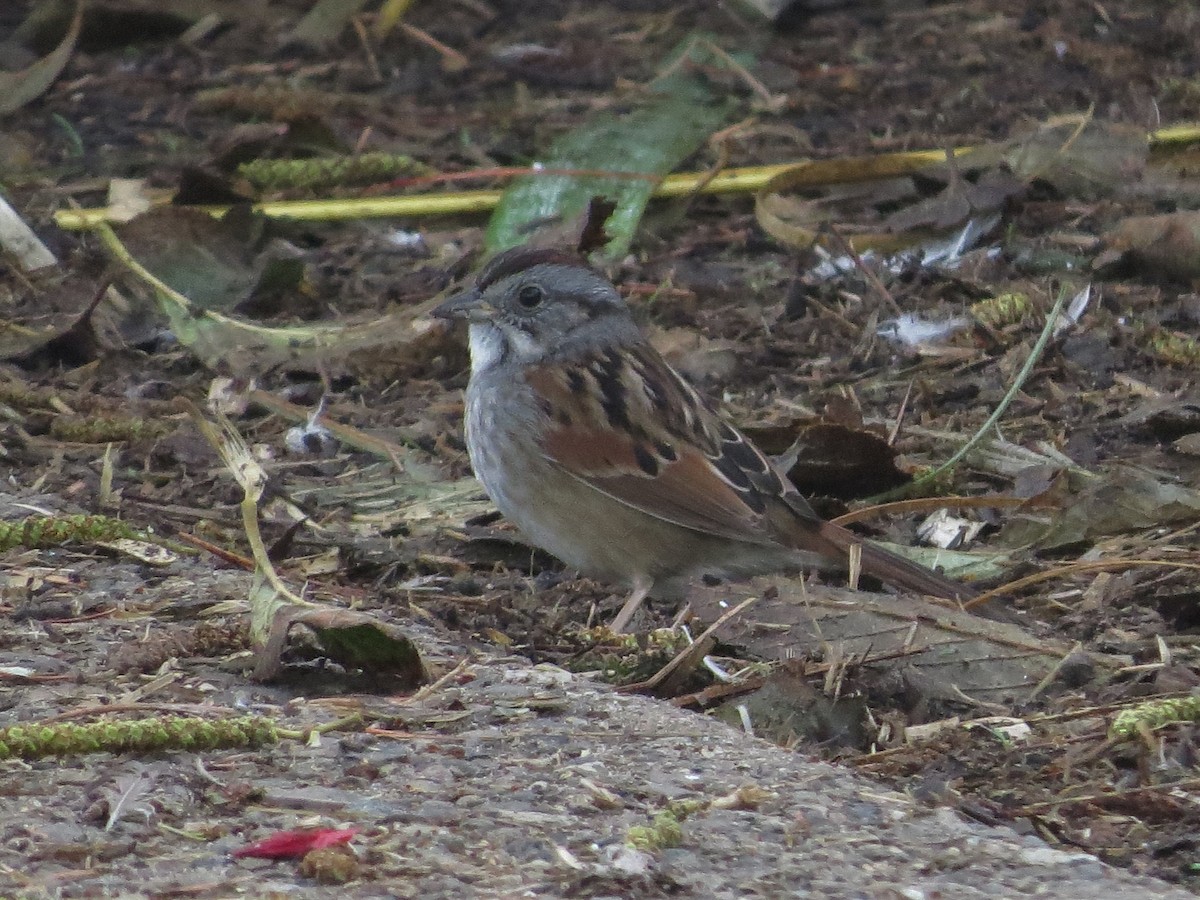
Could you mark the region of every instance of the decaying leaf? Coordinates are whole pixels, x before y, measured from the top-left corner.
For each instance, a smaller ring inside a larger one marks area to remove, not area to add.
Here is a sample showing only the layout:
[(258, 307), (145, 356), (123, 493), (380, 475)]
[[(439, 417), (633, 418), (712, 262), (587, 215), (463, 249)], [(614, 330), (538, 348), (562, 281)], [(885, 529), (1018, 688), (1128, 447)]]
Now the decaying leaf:
[(1062, 196), (1090, 198), (1110, 194), (1142, 178), (1148, 152), (1145, 133), (1134, 129), (1080, 116), (1049, 120), (1026, 135), (1001, 143), (947, 151), (946, 161), (914, 171), (897, 171), (896, 161), (880, 157), (847, 159), (831, 181), (827, 165), (823, 182), (814, 181), (812, 164), (802, 164), (775, 175), (756, 197), (756, 216), (761, 226), (777, 240), (789, 246), (806, 247), (817, 241), (823, 228), (833, 223), (854, 249), (893, 252), (934, 242), (975, 222), (996, 220), (1011, 199), (1021, 196), (1034, 180), (1053, 186)]
[(236, 225), (224, 220), (219, 221), (199, 210), (176, 207), (161, 207), (135, 217), (118, 229), (121, 242), (139, 263), (188, 300), (196, 309), (228, 312), (250, 299), (265, 270), (265, 260), (256, 257), (252, 222), (243, 222)]
[(1003, 158), (1015, 177), (1026, 183), (1037, 180), (1050, 185), (1062, 196), (1083, 200), (1091, 200), (1115, 194), (1141, 180), (1150, 150), (1144, 129), (1117, 122), (1096, 120), (1089, 115), (1069, 115), (1049, 119), (1028, 133), (1003, 145)]
[[(1073, 649), (1070, 644), (1033, 636), (1018, 625), (984, 619), (913, 597), (808, 586), (796, 579), (757, 578), (748, 587), (700, 586), (689, 591), (689, 601), (702, 622), (718, 619), (732, 599), (753, 594), (761, 597), (750, 613), (729, 622), (720, 632), (721, 640), (752, 658), (781, 661), (793, 657), (819, 657), (835, 647), (840, 657), (855, 656), (863, 666), (876, 665), (905, 673), (905, 677), (926, 697), (983, 708), (1028, 697)], [(1116, 669), (1123, 661), (1089, 653), (1089, 659), (1100, 669)]]
[(270, 680), (280, 673), (290, 630), (297, 625), (307, 626), (315, 633), (322, 654), (352, 672), (359, 672), (375, 678), (385, 678), (396, 691), (413, 689), (428, 680), (428, 674), (417, 646), (398, 626), (384, 622), (370, 614), (353, 610), (282, 605), (276, 608), (265, 643), (259, 653), (254, 674), (258, 680)]
[(84, 4), (79, 0), (69, 28), (59, 45), (49, 54), (22, 71), (12, 73), (0, 71), (0, 117), (14, 112), (46, 92), (64, 68), (72, 55), (81, 30)]
[(954, 580), (973, 581), (987, 580), (1003, 576), (1011, 567), (1012, 561), (1009, 554), (995, 551), (966, 551), (947, 549), (935, 546), (911, 546), (895, 544), (885, 541), (874, 542), (892, 552), (912, 560), (926, 567), (939, 570)]
[(896, 453), (884, 437), (865, 428), (824, 421), (812, 421), (785, 425), (744, 427), (743, 431), (760, 448), (786, 462), (788, 476), (801, 492), (811, 496), (861, 497), (881, 493), (908, 482), (911, 477), (896, 467)]
[(1093, 541), (1099, 537), (1195, 521), (1200, 517), (1200, 492), (1180, 484), (1168, 483), (1150, 472), (1123, 466), (1090, 478), (1061, 510), (1040, 512), (1015, 516), (1001, 532), (1000, 543), (1009, 546), (1035, 546), (1044, 551)]
[(107, 225), (99, 225), (96, 231), (111, 254), (153, 290), (155, 299), (179, 342), (189, 348), (208, 366), (223, 364), (236, 373), (259, 373), (285, 363), (295, 368), (317, 370), (331, 361), (341, 361), (370, 348), (388, 346), (394, 354), (401, 347), (413, 348), (446, 334), (445, 325), (427, 316), (435, 300), (391, 315), (352, 325), (317, 325), (274, 328), (260, 325), (213, 310), (201, 309), (136, 260)]

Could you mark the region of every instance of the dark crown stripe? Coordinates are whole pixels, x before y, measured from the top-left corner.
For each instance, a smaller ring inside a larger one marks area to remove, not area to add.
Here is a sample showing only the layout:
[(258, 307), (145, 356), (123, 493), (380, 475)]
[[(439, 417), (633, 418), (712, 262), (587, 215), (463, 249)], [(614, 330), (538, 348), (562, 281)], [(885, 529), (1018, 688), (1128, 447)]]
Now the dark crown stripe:
[(476, 288), (482, 291), (505, 278), (517, 274), (535, 266), (544, 264), (586, 267), (586, 263), (580, 256), (561, 249), (545, 247), (541, 248), (517, 247), (502, 252), (491, 258), (481, 269), (476, 277)]

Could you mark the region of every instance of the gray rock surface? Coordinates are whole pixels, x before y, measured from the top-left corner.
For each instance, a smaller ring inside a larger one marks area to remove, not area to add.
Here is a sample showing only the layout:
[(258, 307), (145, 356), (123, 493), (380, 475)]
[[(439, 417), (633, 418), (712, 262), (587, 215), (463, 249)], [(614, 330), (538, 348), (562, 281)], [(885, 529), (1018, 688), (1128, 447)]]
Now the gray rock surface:
[[(466, 705), (515, 682), (545, 693), (560, 691), (566, 703), (560, 713), (523, 715), (516, 711), (510, 721), (461, 732), (463, 755), (430, 767), (407, 760), (379, 761), (387, 782), (415, 778), (410, 807), (395, 817), (414, 842), (426, 845), (420, 896), (690, 897), (953, 898), (1049, 897), (1060, 898), (1191, 898), (1188, 892), (1106, 866), (1089, 855), (1056, 851), (1037, 839), (972, 822), (947, 809), (928, 808), (848, 770), (819, 762), (736, 732), (723, 724), (644, 698), (620, 695), (548, 667), (513, 666), (479, 670), (480, 678), (464, 690)], [(749, 784), (770, 796), (753, 809), (707, 809), (684, 821), (679, 847), (644, 856), (623, 846), (629, 826), (646, 825), (670, 800), (722, 798)]]
[[(414, 697), (366, 694), (306, 699), (293, 687), (252, 685), (240, 674), (203, 666), (179, 680), (216, 715), (254, 709), (297, 731), (360, 711), (381, 731), (368, 734), (358, 726), (309, 741), (289, 740), (257, 749), (118, 756), (99, 753), (0, 766), (0, 897), (120, 896), (141, 897), (466, 898), (907, 898), (1191, 898), (1186, 891), (1106, 866), (1089, 856), (1055, 851), (1034, 838), (965, 820), (952, 810), (926, 807), (849, 770), (818, 762), (658, 701), (622, 695), (556, 668), (505, 659), (471, 663)], [(357, 877), (343, 886), (320, 885), (297, 861), (235, 858), (231, 852), (283, 829), (357, 828), (352, 844), (360, 862)], [(693, 806), (674, 841), (645, 853), (626, 844), (632, 829), (647, 828), (676, 800)], [(19, 693), (23, 721), (46, 720), (64, 686), (54, 680)], [(94, 678), (71, 688), (99, 708), (106, 685)], [(133, 783), (139, 786), (116, 818), (113, 804)], [(447, 660), (461, 659), (462, 648), (442, 647)], [(141, 624), (115, 623), (133, 635)]]

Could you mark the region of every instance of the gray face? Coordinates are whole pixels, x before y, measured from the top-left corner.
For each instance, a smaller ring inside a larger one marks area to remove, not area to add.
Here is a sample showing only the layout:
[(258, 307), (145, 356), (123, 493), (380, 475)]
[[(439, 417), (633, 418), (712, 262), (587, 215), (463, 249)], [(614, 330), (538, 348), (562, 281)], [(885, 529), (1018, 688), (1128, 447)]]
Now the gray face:
[(476, 289), (450, 299), (433, 312), (437, 316), (466, 318), (470, 323), (470, 338), (473, 370), (480, 371), (505, 362), (532, 364), (578, 356), (602, 344), (621, 344), (637, 340), (640, 335), (626, 305), (611, 283), (585, 267), (543, 262), (501, 278), (485, 287), (482, 292)]

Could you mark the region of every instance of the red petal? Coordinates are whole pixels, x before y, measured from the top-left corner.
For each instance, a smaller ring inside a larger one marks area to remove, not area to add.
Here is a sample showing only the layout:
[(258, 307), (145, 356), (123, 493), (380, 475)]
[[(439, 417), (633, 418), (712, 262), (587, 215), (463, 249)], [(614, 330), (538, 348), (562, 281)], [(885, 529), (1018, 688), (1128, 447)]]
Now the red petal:
[(236, 850), (232, 854), (235, 858), (252, 857), (279, 859), (302, 857), (312, 850), (348, 842), (359, 830), (353, 827), (346, 829), (305, 829), (278, 832), (266, 838)]

